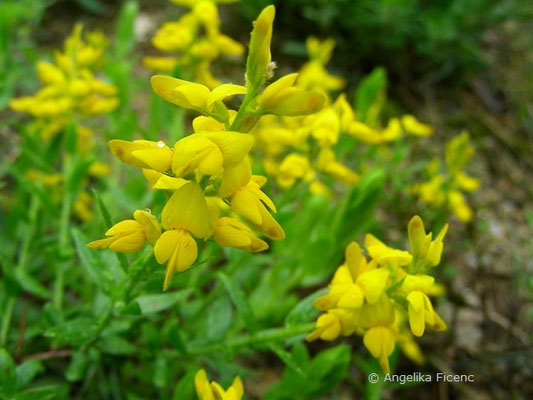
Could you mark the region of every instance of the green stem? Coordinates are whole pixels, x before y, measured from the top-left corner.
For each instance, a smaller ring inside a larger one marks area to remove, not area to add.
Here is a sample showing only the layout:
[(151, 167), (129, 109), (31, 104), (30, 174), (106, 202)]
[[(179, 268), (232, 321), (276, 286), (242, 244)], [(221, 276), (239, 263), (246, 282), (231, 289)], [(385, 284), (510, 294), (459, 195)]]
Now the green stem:
[(65, 263), (60, 263), (57, 267), (55, 279), (54, 284), (53, 303), (55, 307), (59, 310), (61, 310), (62, 304), (64, 284), (64, 274), (66, 267)]
[[(18, 263), (16, 267), (17, 270), (24, 271), (26, 267), (29, 257), (29, 253), (31, 242), (33, 239), (36, 228), (36, 221), (40, 204), (38, 198), (35, 196), (31, 198), (29, 210), (28, 228), (23, 240), (20, 252)], [(2, 319), (2, 323), (0, 333), (0, 346), (5, 346), (13, 312), (15, 301), (15, 297), (9, 297), (6, 306)]]
[(10, 297), (7, 302), (2, 319), (2, 325), (0, 333), (0, 347), (4, 347), (7, 341), (7, 337), (9, 329), (15, 302), (15, 297)]
[[(69, 228), (72, 205), (72, 194), (66, 187), (67, 173), (69, 165), (68, 160), (63, 163), (63, 174), (64, 184), (59, 231), (59, 255), (62, 260), (69, 256), (70, 248), (70, 243)], [(60, 310), (62, 305), (64, 286), (64, 274), (66, 269), (66, 265), (64, 262), (60, 261), (56, 268), (56, 274), (54, 284), (53, 303), (56, 308)]]
[(249, 106), (255, 98), (260, 86), (256, 86), (258, 87), (253, 87), (248, 91), (243, 100), (240, 106), (236, 116), (232, 124), (231, 125), (230, 130), (235, 131), (239, 131), (240, 125), (243, 119), (245, 118), (247, 110)]
[(40, 204), (38, 199), (35, 195), (31, 200), (30, 207), (28, 224), (28, 228), (23, 240), (21, 248), (19, 260), (17, 265), (17, 269), (24, 271), (26, 267), (29, 256), (29, 251), (31, 242), (33, 238), (36, 228), (36, 221), (39, 208)]
[(61, 257), (68, 255), (69, 241), (69, 227), (72, 202), (72, 196), (70, 192), (65, 189), (63, 196), (62, 206), (60, 219), (59, 236), (59, 247)]
[(307, 333), (315, 329), (315, 323), (307, 323), (309, 324), (298, 325), (286, 328), (277, 328), (269, 329), (257, 332), (252, 335), (245, 335), (231, 339), (225, 342), (199, 348), (195, 349), (190, 349), (189, 353), (199, 355), (212, 353), (223, 349), (243, 347), (250, 345), (255, 345), (274, 341), (278, 341)]

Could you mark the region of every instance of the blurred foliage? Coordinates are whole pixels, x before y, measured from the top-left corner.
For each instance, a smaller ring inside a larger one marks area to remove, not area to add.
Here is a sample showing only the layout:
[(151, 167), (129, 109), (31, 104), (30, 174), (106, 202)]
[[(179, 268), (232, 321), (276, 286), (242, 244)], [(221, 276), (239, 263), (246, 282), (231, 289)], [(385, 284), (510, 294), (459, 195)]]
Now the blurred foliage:
[[(483, 51), (490, 34), (500, 24), (511, 19), (523, 19), (527, 16), (525, 3), (517, 0), (459, 0), (455, 1), (439, 0), (435, 1), (419, 0), (284, 0), (274, 2), (279, 10), (277, 23), (282, 27), (289, 26), (288, 39), (302, 42), (310, 32), (315, 35), (334, 38), (338, 44), (337, 62), (345, 69), (362, 66), (366, 71), (376, 65), (383, 65), (393, 76), (408, 77), (429, 76), (435, 81), (453, 77), (454, 83), (463, 80), (480, 71), (488, 62)], [(267, 0), (252, 0), (240, 2), (244, 15), (250, 18), (265, 4)], [(300, 52), (296, 44), (286, 43), (287, 51)]]
[[(0, 4), (0, 133), (6, 140), (0, 165), (0, 399), (195, 399), (194, 376), (203, 367), (224, 387), (230, 386), (236, 375), (241, 375), (247, 388), (269, 400), (339, 398), (346, 395), (378, 399), (414, 387), (388, 383), (368, 384), (366, 375), (380, 370), (376, 360), (358, 349), (361, 340), (332, 344), (304, 344), (305, 335), (314, 329), (318, 313), (312, 302), (327, 292), (325, 286), (342, 260), (346, 245), (370, 231), (394, 246), (405, 247), (406, 238), (397, 232), (417, 212), (432, 226), (442, 226), (450, 213), (422, 205), (408, 188), (422, 180), (430, 153), (440, 153), (437, 137), (398, 140), (383, 146), (364, 144), (350, 137), (341, 138), (334, 150), (362, 175), (359, 183), (342, 187), (331, 180), (325, 182), (335, 189), (335, 197), (310, 196), (305, 183), (283, 191), (271, 180), (264, 186), (278, 208), (276, 219), (285, 230), (287, 239), (271, 243), (269, 251), (258, 254), (217, 246), (211, 241), (200, 243), (199, 259), (189, 271), (174, 275), (170, 292), (160, 292), (165, 273), (148, 247), (134, 255), (92, 251), (85, 245), (137, 208), (149, 207), (158, 215), (168, 199), (161, 191), (148, 191), (143, 175), (109, 157), (105, 142), (110, 139), (177, 140), (187, 133), (185, 113), (149, 93), (148, 72), (141, 68), (142, 53), (134, 31), (147, 2), (88, 0), (62, 1), (2, 0)], [(401, 0), (356, 1), (278, 0), (276, 27), (282, 32), (272, 59), (282, 59), (280, 52), (305, 57), (304, 39), (310, 34), (336, 38), (338, 46), (331, 69), (351, 71), (354, 66), (371, 72), (360, 79), (355, 73), (343, 77), (358, 85), (345, 97), (363, 124), (375, 118), (376, 104), (386, 118), (399, 113), (386, 96), (388, 82), (399, 76), (429, 75), (433, 80), (468, 78), (487, 66), (483, 46), (494, 27), (509, 19), (523, 17), (524, 4), (514, 0), (433, 1)], [(53, 139), (45, 142), (25, 119), (5, 109), (13, 94), (34, 92), (36, 84), (35, 61), (51, 57), (34, 42), (39, 32), (49, 28), (42, 20), (45, 11), (53, 2), (56, 7), (75, 4), (76, 9), (105, 19), (117, 16), (108, 30), (110, 46), (105, 52), (104, 78), (118, 89), (119, 107), (89, 123), (97, 139), (89, 161), (75, 153), (76, 133), (70, 123)], [(71, 209), (83, 186), (87, 188), (94, 218), (82, 222)], [(34, 168), (45, 174), (58, 174), (67, 184), (52, 189), (27, 174)], [(89, 162), (107, 159), (113, 172), (99, 180), (88, 177)], [(246, 0), (237, 5), (251, 21), (269, 0)], [(396, 351), (391, 356), (392, 371), (414, 370)], [(445, 252), (473, 247), (471, 239), (446, 243)], [(463, 265), (453, 260), (445, 265), (448, 276), (461, 277)], [(249, 32), (249, 25), (227, 23), (223, 29)], [(436, 354), (442, 350), (426, 341), (422, 348)], [(442, 367), (431, 364), (417, 369), (430, 372)], [(533, 282), (530, 277), (520, 282), (530, 291)], [(483, 221), (484, 233), (492, 228), (491, 221)], [(531, 113), (526, 106), (518, 111), (527, 118)], [(472, 364), (467, 362), (456, 369), (468, 371)], [(533, 212), (529, 208), (527, 219), (533, 227)], [(482, 229), (470, 224), (464, 230)], [(231, 70), (225, 78), (236, 79)], [(264, 172), (257, 164), (254, 173)]]

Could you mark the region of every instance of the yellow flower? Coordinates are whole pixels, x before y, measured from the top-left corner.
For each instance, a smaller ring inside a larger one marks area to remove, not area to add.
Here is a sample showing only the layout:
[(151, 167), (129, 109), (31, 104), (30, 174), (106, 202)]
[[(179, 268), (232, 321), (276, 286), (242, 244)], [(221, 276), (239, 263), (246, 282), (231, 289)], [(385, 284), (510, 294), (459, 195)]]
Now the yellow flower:
[(217, 382), (209, 382), (206, 372), (203, 369), (198, 371), (195, 377), (195, 388), (199, 400), (241, 400), (244, 393), (243, 385), (241, 379), (237, 376), (234, 380), (232, 385), (225, 391)]
[(208, 239), (210, 228), (210, 216), (205, 196), (196, 182), (188, 182), (175, 191), (163, 209), (162, 214), (162, 224), (166, 231), (161, 235), (155, 244), (154, 251), (157, 262), (161, 264), (168, 261), (163, 288), (167, 289), (175, 270), (180, 272), (189, 268), (197, 258), (197, 244), (191, 235), (199, 238)]
[(351, 136), (363, 142), (371, 144), (377, 144), (382, 143), (383, 139), (380, 132), (361, 122), (357, 121), (352, 121), (346, 128), (346, 133)]
[(334, 340), (340, 335), (341, 331), (341, 324), (339, 318), (333, 313), (327, 313), (320, 315), (316, 322), (316, 329), (310, 334), (306, 337), (306, 340), (311, 341), (315, 340), (319, 338), (323, 340), (330, 341)]
[(175, 69), (178, 64), (178, 59), (174, 57), (159, 57), (147, 56), (142, 59), (144, 65), (148, 68), (155, 71), (159, 72), (172, 73)]
[(350, 123), (352, 123), (355, 119), (355, 113), (353, 109), (346, 99), (346, 95), (342, 92), (337, 98), (332, 106), (336, 112), (338, 116), (340, 123), (340, 128), (342, 132), (346, 131)]
[(480, 185), (480, 181), (466, 174), (462, 170), (474, 155), (474, 149), (469, 140), (469, 136), (465, 131), (448, 142), (446, 146), (445, 157), (445, 169), (439, 160), (434, 160), (428, 164), (427, 170), (429, 177), (429, 181), (414, 186), (414, 192), (418, 194), (421, 201), (439, 207), (446, 207), (455, 214), (460, 221), (464, 223), (470, 222), (473, 217), (473, 211), (469, 206), (462, 192), (470, 192), (478, 189)]
[(406, 132), (418, 136), (429, 136), (434, 133), (434, 129), (432, 126), (419, 122), (414, 116), (410, 115), (404, 115), (401, 119), (401, 123)]
[(152, 40), (152, 44), (158, 49), (166, 52), (170, 52), (182, 50), (189, 46), (193, 39), (194, 20), (190, 14), (187, 14), (177, 22), (165, 22), (158, 30)]
[(308, 91), (302, 90), (294, 86), (298, 74), (295, 73), (284, 76), (266, 87), (262, 94), (258, 98), (257, 103), (260, 109), (259, 113), (289, 116), (298, 116), (312, 114), (320, 110), (327, 99), (323, 94), (315, 91)]
[(423, 335), (426, 325), (437, 331), (445, 330), (446, 326), (440, 317), (436, 313), (433, 308), (430, 299), (426, 294), (434, 283), (434, 278), (426, 275), (407, 275), (402, 285), (402, 290), (408, 293), (406, 298), (409, 304), (408, 309), (409, 321), (412, 333), (419, 337)]
[(214, 104), (221, 101), (229, 96), (247, 93), (247, 88), (243, 86), (228, 84), (222, 84), (211, 91), (208, 87), (204, 85), (162, 75), (156, 75), (151, 77), (151, 84), (154, 91), (165, 100), (181, 107), (209, 114), (214, 110)]
[(345, 85), (345, 79), (329, 74), (325, 67), (331, 58), (332, 52), (335, 45), (334, 41), (330, 39), (321, 42), (317, 39), (313, 37), (309, 37), (306, 42), (307, 51), (311, 60), (303, 66), (300, 73), (301, 77), (298, 84), (303, 88), (308, 89), (316, 89), (326, 93), (330, 90), (337, 90), (342, 89)]
[(347, 184), (354, 184), (358, 183), (360, 179), (359, 175), (337, 161), (335, 159), (335, 155), (333, 151), (329, 148), (324, 148), (320, 151), (317, 163), (318, 169), (329, 175), (330, 175), (338, 181)]
[(92, 197), (85, 191), (81, 191), (75, 201), (73, 205), (73, 212), (81, 221), (86, 222), (90, 221), (93, 217), (93, 213), (91, 209), (92, 201)]
[(328, 147), (337, 144), (340, 133), (340, 119), (335, 109), (328, 107), (313, 116), (312, 120), (311, 131), (313, 138), (315, 138), (321, 147)]
[(409, 243), (414, 260), (415, 268), (422, 270), (428, 266), (434, 267), (440, 263), (441, 256), (443, 249), (443, 240), (448, 228), (447, 224), (442, 228), (434, 241), (432, 241), (432, 233), (426, 234), (422, 219), (418, 216), (414, 216), (409, 223), (408, 228)]
[(328, 198), (332, 198), (332, 194), (330, 190), (321, 182), (317, 180), (313, 180), (309, 186), (309, 190), (311, 194), (318, 195), (320, 195)]
[(45, 84), (64, 84), (66, 80), (66, 77), (61, 69), (54, 65), (48, 62), (42, 61), (38, 61), (36, 67), (37, 65), (37, 73), (40, 81)]
[(225, 169), (222, 176), (219, 191), (219, 196), (222, 198), (228, 198), (233, 194), (239, 189), (246, 186), (252, 177), (252, 173), (249, 156), (246, 156), (241, 163), (229, 168)]
[(407, 252), (390, 248), (371, 235), (366, 236), (365, 245), (372, 260), (367, 260), (358, 244), (353, 241), (347, 246), (345, 256), (346, 262), (337, 269), (329, 287), (329, 292), (315, 300), (313, 304), (319, 310), (327, 312), (317, 319), (315, 331), (308, 335), (307, 340), (334, 340), (340, 335), (348, 336), (355, 333), (363, 337), (363, 343), (373, 356), (378, 359), (383, 372), (390, 372), (388, 359), (398, 341), (403, 351), (416, 362), (423, 362), (423, 356), (412, 336), (421, 336), (426, 329), (441, 331), (446, 329), (446, 324), (434, 310), (427, 294), (438, 293), (441, 289), (432, 276), (419, 274), (419, 269), (438, 264), (442, 250), (442, 241), (447, 229), (446, 225), (432, 242), (432, 234), (426, 234), (421, 219), (415, 215), (410, 221), (408, 231), (413, 256)]
[(205, 85), (209, 88), (213, 88), (219, 85), (220, 81), (211, 74), (210, 67), (212, 62), (222, 54), (230, 56), (238, 56), (244, 54), (244, 46), (220, 32), (220, 20), (218, 11), (214, 1), (182, 1), (183, 5), (192, 9), (184, 14), (176, 21), (164, 23), (157, 31), (152, 40), (153, 45), (161, 51), (174, 53), (172, 57), (146, 57), (143, 61), (148, 68), (160, 72), (173, 73), (178, 67), (181, 74), (191, 75), (195, 82)]
[(91, 164), (88, 171), (89, 176), (98, 177), (104, 176), (110, 174), (110, 169), (109, 165), (106, 164), (101, 162), (96, 161), (92, 163)]
[(42, 137), (48, 139), (67, 125), (74, 117), (77, 121), (81, 116), (87, 116), (107, 113), (118, 107), (117, 88), (94, 77), (93, 72), (103, 65), (102, 60), (104, 41), (97, 39), (98, 34), (87, 35), (87, 43), (82, 40), (82, 24), (76, 24), (70, 37), (65, 40), (63, 52), (57, 50), (54, 56), (54, 63), (39, 61), (37, 65), (37, 75), (44, 86), (32, 96), (27, 96), (11, 100), (10, 107), (16, 111), (28, 113), (37, 118), (42, 131)]
[(275, 220), (267, 209), (267, 206), (271, 211), (276, 212), (276, 207), (270, 198), (259, 189), (267, 182), (265, 177), (253, 175), (247, 185), (236, 190), (231, 197), (231, 206), (233, 211), (237, 214), (245, 218), (253, 224), (258, 230), (271, 239), (280, 240), (284, 238), (285, 234), (282, 228)]
[(346, 263), (340, 266), (336, 272), (329, 288), (329, 293), (316, 299), (313, 304), (318, 309), (324, 311), (335, 308), (342, 308), (355, 309), (361, 307), (365, 299), (370, 304), (375, 303), (381, 296), (387, 285), (389, 273), (386, 269), (378, 268), (375, 262), (368, 263), (363, 255), (359, 246), (356, 242), (351, 242), (346, 249)]
[(462, 132), (461, 134), (455, 137), (446, 144), (445, 155), (445, 162), (451, 176), (453, 177), (468, 164), (474, 155), (474, 148), (470, 142), (470, 138), (468, 132)]
[(154, 252), (157, 262), (162, 264), (168, 261), (164, 279), (163, 290), (167, 290), (173, 275), (175, 271), (181, 272), (187, 270), (194, 262), (198, 255), (197, 245), (190, 233), (182, 229), (175, 229), (165, 231), (155, 245)]
[(371, 234), (367, 234), (365, 237), (365, 246), (373, 260), (380, 265), (386, 265), (388, 264), (396, 266), (407, 266), (412, 260), (412, 256), (409, 252), (390, 248)]
[(154, 245), (159, 238), (161, 233), (159, 225), (153, 215), (146, 211), (138, 210), (133, 213), (134, 220), (125, 220), (116, 224), (107, 231), (104, 235), (112, 237), (91, 242), (87, 247), (99, 249), (108, 248), (114, 251), (128, 253), (134, 253), (139, 251), (147, 240), (150, 245)]
[(172, 161), (172, 169), (176, 176), (184, 176), (195, 170), (201, 175), (210, 175), (214, 177), (218, 176), (222, 173), (224, 168), (231, 168), (242, 162), (244, 158), (253, 146), (254, 139), (252, 135), (229, 131), (211, 132), (205, 131), (201, 131), (179, 140), (174, 147), (174, 153)]
[(380, 366), (385, 373), (390, 373), (388, 358), (394, 350), (396, 336), (392, 326), (395, 316), (393, 306), (391, 301), (386, 295), (382, 295), (376, 304), (367, 304), (361, 311), (361, 324), (368, 329), (365, 333), (363, 338), (363, 342), (365, 346), (373, 356), (378, 359)]
[(374, 358), (378, 359), (380, 366), (385, 373), (390, 373), (390, 369), (388, 359), (389, 356), (393, 353), (395, 345), (395, 339), (393, 331), (389, 327), (377, 325), (371, 328), (366, 332), (363, 338), (363, 342), (366, 347)]
[(381, 131), (382, 141), (384, 142), (388, 142), (396, 140), (401, 137), (402, 133), (402, 128), (400, 122), (397, 118), (391, 118), (388, 123), (386, 128)]
[(262, 11), (254, 23), (254, 28), (251, 34), (246, 69), (246, 79), (247, 87), (251, 87), (258, 88), (265, 80), (269, 78), (269, 65), (271, 61), (271, 56), (270, 47), (272, 35), (272, 27), (275, 14), (275, 7), (271, 5), (262, 10)]
[(114, 155), (123, 162), (139, 168), (152, 169), (160, 172), (164, 172), (170, 169), (172, 157), (172, 152), (168, 146), (162, 141), (155, 142), (144, 140), (136, 140), (132, 142), (117, 139), (109, 141), (109, 147), (113, 155)]
[(293, 186), (297, 180), (302, 180), (307, 181), (312, 179), (315, 174), (307, 158), (299, 154), (291, 153), (285, 157), (279, 166), (277, 177), (278, 184), (283, 188), (289, 188)]
[(461, 171), (460, 171), (456, 174), (455, 179), (455, 183), (456, 183), (458, 187), (467, 192), (471, 192), (476, 190), (478, 189), (480, 185), (480, 181), (477, 179), (469, 176), (465, 173)]
[(449, 193), (448, 197), (449, 205), (450, 210), (454, 213), (461, 222), (466, 223), (470, 222), (473, 217), (473, 210), (469, 207), (463, 194), (456, 190), (454, 190)]
[(258, 238), (250, 228), (241, 222), (233, 218), (223, 217), (218, 219), (216, 225), (213, 235), (213, 237), (218, 244), (224, 247), (233, 247), (252, 252), (260, 252), (268, 249), (268, 244), (262, 240)]

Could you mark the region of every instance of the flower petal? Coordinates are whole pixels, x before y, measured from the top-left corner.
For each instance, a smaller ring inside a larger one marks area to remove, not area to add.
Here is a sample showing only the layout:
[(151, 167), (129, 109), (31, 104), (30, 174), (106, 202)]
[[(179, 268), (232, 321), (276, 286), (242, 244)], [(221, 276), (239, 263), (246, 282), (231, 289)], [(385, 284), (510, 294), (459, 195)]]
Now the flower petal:
[(162, 214), (162, 224), (165, 229), (183, 229), (188, 231), (198, 238), (205, 238), (209, 230), (209, 213), (204, 194), (199, 185), (195, 182), (189, 182), (174, 192), (174, 193), (163, 209)]

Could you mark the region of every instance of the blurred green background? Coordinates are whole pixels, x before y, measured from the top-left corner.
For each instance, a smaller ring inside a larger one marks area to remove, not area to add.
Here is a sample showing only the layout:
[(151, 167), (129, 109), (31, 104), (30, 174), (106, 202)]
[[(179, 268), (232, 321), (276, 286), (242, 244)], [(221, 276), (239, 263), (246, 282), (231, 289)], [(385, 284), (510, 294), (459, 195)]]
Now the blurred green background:
[[(120, 89), (121, 105), (101, 133), (105, 138), (133, 139), (139, 130), (152, 138), (175, 122), (168, 109), (147, 96), (149, 72), (141, 66), (141, 57), (154, 51), (149, 40), (161, 22), (177, 18), (184, 9), (164, 0), (131, 2), (87, 0), (66, 1), (6, 0), (0, 1), (0, 205), (2, 281), (0, 300), (5, 321), (11, 300), (12, 321), (1, 337), (10, 354), (0, 349), (1, 398), (191, 399), (193, 371), (200, 362), (223, 372), (221, 378), (227, 384), (234, 374), (248, 374), (249, 398), (295, 399), (300, 398), (348, 399), (357, 398), (529, 398), (533, 395), (531, 329), (533, 325), (533, 156), (533, 2), (514, 0), (373, 0), (278, 0), (272, 53), (282, 72), (297, 70), (306, 60), (305, 39), (309, 36), (335, 39), (337, 45), (328, 71), (346, 78), (351, 103), (363, 78), (380, 66), (386, 71), (387, 91), (386, 115), (408, 112), (437, 127), (435, 137), (414, 146), (413, 154), (441, 155), (446, 141), (464, 128), (470, 132), (478, 151), (472, 169), (484, 184), (471, 198), (477, 219), (467, 227), (452, 223), (445, 252), (446, 259), (441, 278), (448, 289), (448, 303), (443, 306), (450, 329), (445, 335), (420, 341), (424, 349), (439, 348), (438, 355), (430, 355), (428, 370), (475, 371), (477, 381), (472, 385), (366, 385), (366, 373), (376, 367), (360, 350), (351, 351), (347, 344), (302, 346), (298, 340), (286, 343), (290, 351), (268, 342), (247, 344), (238, 350), (210, 347), (229, 332), (235, 334), (251, 323), (263, 328), (282, 324), (288, 328), (310, 320), (312, 298), (341, 260), (345, 243), (369, 230), (392, 242), (401, 242), (407, 219), (419, 210), (398, 194), (413, 172), (393, 164), (370, 174), (338, 204), (303, 200), (303, 193), (278, 194), (280, 223), (286, 224), (288, 240), (262, 256), (224, 250), (227, 269), (220, 273), (202, 266), (176, 280), (180, 291), (158, 298), (162, 271), (142, 253), (128, 274), (141, 274), (145, 281), (141, 287), (127, 287), (133, 276), (124, 274), (113, 254), (91, 255), (83, 244), (103, 232), (101, 214), (91, 225), (75, 225), (70, 250), (80, 261), (65, 264), (66, 278), (63, 308), (49, 289), (65, 259), (51, 244), (58, 238), (48, 230), (59, 213), (51, 209), (41, 216), (31, 205), (32, 195), (48, 208), (47, 196), (31, 185), (15, 187), (14, 163), (21, 168), (36, 162), (32, 155), (21, 157), (21, 148), (39, 149), (39, 143), (24, 143), (19, 134), (25, 121), (6, 108), (12, 96), (30, 93), (38, 87), (34, 64), (60, 46), (76, 21), (82, 21), (88, 29), (102, 29), (110, 40), (106, 73)], [(107, 183), (94, 188), (115, 220), (141, 205), (162, 208), (163, 198), (146, 194), (142, 177), (115, 162), (113, 182), (128, 182), (122, 188)], [(252, 22), (269, 0), (245, 0), (238, 3), (220, 5), (224, 33), (246, 44)], [(255, 319), (231, 323), (232, 316), (242, 312), (241, 289), (248, 295)], [(216, 74), (240, 81), (244, 59), (240, 65), (219, 65)], [(23, 275), (12, 273), (22, 251), (28, 269)], [(221, 255), (222, 249), (207, 246), (202, 262)], [(110, 264), (110, 272), (98, 276), (100, 263)], [(399, 371), (411, 372), (414, 366), (398, 362)], [(195, 321), (199, 319), (184, 331), (178, 320)], [(208, 339), (195, 341), (195, 337), (206, 332)], [(406, 149), (394, 148), (400, 160)], [(329, 252), (316, 253), (316, 247), (327, 247)], [(110, 306), (117, 297), (125, 303)], [(119, 280), (125, 286), (111, 289)], [(92, 318), (101, 324), (95, 329)]]

